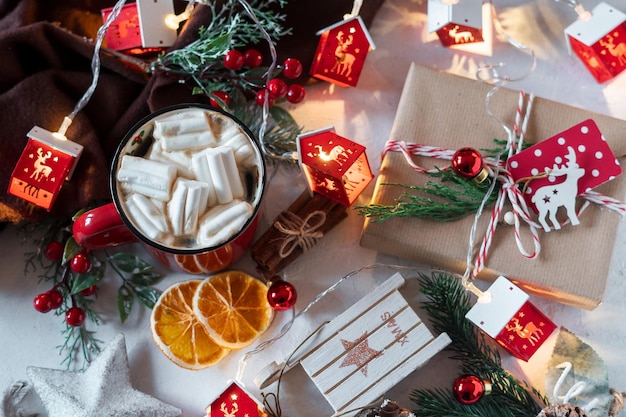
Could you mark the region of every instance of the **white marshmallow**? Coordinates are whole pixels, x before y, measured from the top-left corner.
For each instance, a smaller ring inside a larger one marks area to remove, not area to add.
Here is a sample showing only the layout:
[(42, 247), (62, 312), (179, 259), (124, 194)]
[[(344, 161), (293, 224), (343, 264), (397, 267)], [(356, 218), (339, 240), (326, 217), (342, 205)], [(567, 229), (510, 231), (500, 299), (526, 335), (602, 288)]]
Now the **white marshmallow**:
[(201, 182), (206, 183), (208, 187), (207, 206), (211, 207), (217, 205), (218, 201), (210, 171), (206, 154), (206, 150), (195, 154), (191, 157), (191, 164), (194, 178)]
[(237, 163), (241, 166), (253, 166), (256, 162), (255, 153), (248, 137), (244, 135), (240, 129), (236, 126), (232, 126), (223, 132), (219, 142), (219, 146), (228, 146), (233, 149)]
[(215, 207), (207, 212), (201, 219), (198, 236), (200, 243), (204, 246), (214, 246), (224, 242), (239, 231), (250, 217), (253, 211), (252, 207), (249, 203), (239, 200), (234, 200), (229, 203)]
[(173, 136), (186, 133), (210, 130), (210, 125), (205, 112), (200, 110), (198, 111), (175, 114), (171, 116), (155, 120), (154, 124), (155, 126), (153, 135), (157, 138), (160, 138), (164, 136)]
[(174, 165), (178, 172), (178, 177), (193, 178), (193, 172), (190, 166), (189, 161), (190, 159), (186, 152), (182, 151), (172, 151), (164, 152), (159, 141), (154, 141), (149, 151), (144, 158)]
[(129, 155), (124, 155), (121, 160), (121, 166), (117, 173), (117, 179), (120, 183), (123, 189), (142, 194), (149, 197), (165, 201), (169, 199), (172, 186), (177, 170), (173, 165), (163, 163)]
[(242, 199), (244, 196), (244, 189), (235, 157), (232, 148), (225, 146), (221, 146), (216, 148), (221, 154), (226, 173), (229, 183), (232, 195), (234, 199)]
[(175, 236), (188, 235), (192, 235), (196, 233), (198, 225), (198, 219), (207, 210), (208, 192), (208, 185), (201, 182), (179, 178), (175, 183), (172, 198), (168, 203), (168, 216), (172, 225), (172, 229)]
[(146, 197), (140, 194), (134, 194), (125, 202), (127, 213), (137, 228), (147, 237), (154, 240), (158, 239), (164, 234), (168, 232), (168, 226), (164, 220), (163, 213), (160, 213), (156, 205), (155, 205)]
[(213, 185), (217, 198), (219, 204), (225, 204), (233, 200), (233, 196), (222, 153), (216, 148), (210, 148), (205, 151), (206, 158), (208, 163), (209, 170)]
[(187, 133), (171, 136), (164, 136), (158, 139), (160, 140), (163, 150), (169, 151), (173, 151), (198, 148), (198, 147), (215, 146), (217, 142), (212, 132), (209, 130), (207, 131)]

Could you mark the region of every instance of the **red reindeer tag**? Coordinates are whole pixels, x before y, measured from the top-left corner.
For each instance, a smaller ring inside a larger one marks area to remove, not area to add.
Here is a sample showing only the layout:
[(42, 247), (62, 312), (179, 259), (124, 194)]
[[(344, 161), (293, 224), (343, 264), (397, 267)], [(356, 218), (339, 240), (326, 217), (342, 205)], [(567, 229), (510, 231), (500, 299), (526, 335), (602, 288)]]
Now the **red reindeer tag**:
[(553, 332), (557, 326), (529, 301), (529, 296), (504, 277), (500, 276), (490, 287), (487, 291), (491, 296), (488, 302), (477, 302), (465, 316), (469, 320), (495, 340), (517, 358), (528, 361)]
[(576, 197), (582, 193), (590, 190), (620, 175), (622, 171), (619, 164), (595, 122), (589, 119), (535, 145), (509, 158), (508, 163), (510, 172), (514, 180), (521, 181), (532, 178), (525, 189), (525, 198), (528, 205), (534, 208), (545, 231), (549, 233), (551, 229), (546, 220), (548, 217), (555, 229), (560, 229), (560, 224), (555, 217), (558, 207), (564, 207), (573, 226), (579, 224), (575, 209)]
[(70, 178), (82, 151), (83, 147), (77, 143), (57, 137), (52, 133), (39, 127), (34, 127), (28, 134), (29, 139), (22, 154), (15, 167), (9, 183), (8, 193), (46, 209), (50, 210), (60, 191), (65, 180)]

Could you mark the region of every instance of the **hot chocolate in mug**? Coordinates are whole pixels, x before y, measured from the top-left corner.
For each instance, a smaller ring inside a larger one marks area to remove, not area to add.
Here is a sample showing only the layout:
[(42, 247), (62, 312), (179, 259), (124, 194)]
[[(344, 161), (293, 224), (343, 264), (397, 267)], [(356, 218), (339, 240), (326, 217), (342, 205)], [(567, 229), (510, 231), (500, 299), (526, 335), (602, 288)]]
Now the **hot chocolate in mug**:
[(250, 245), (256, 230), (260, 206), (266, 183), (264, 159), (258, 143), (249, 129), (231, 115), (219, 109), (195, 104), (185, 104), (165, 108), (152, 114), (133, 127), (120, 144), (113, 158), (110, 176), (112, 202), (84, 213), (73, 224), (73, 234), (78, 244), (87, 249), (98, 249), (140, 241), (159, 262), (173, 270), (202, 274), (225, 269), (242, 256)]

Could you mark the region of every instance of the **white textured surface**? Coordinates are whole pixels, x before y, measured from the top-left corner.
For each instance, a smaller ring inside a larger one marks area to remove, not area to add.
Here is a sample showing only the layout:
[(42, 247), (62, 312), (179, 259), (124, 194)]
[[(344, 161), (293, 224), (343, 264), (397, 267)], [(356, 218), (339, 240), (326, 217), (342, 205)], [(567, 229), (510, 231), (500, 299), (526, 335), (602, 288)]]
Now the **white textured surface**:
[[(445, 48), (427, 31), (426, 0), (387, 0), (370, 30), (377, 47), (369, 56), (357, 89), (346, 89), (322, 83), (308, 87), (306, 102), (292, 108), (294, 116), (308, 131), (333, 125), (339, 134), (365, 145), (373, 172), (378, 173), (380, 152), (389, 134), (405, 77), (411, 62), (473, 78), (480, 65), (503, 62), (508, 65), (499, 71), (515, 77), (525, 73), (530, 61), (527, 56), (496, 35), (491, 54), (475, 54)], [(568, 56), (562, 30), (576, 18), (574, 11), (563, 3), (547, 0), (528, 1), (508, 0), (496, 4), (497, 13), (506, 34), (534, 49), (537, 57), (537, 68), (528, 78), (509, 86), (532, 92), (539, 96), (626, 120), (626, 74), (600, 86), (576, 58)], [(133, 387), (182, 409), (185, 417), (203, 415), (204, 408), (235, 375), (238, 361), (246, 352), (234, 352), (214, 368), (193, 372), (176, 367), (161, 354), (152, 342), (148, 326), (149, 314), (137, 307), (127, 322), (121, 325), (117, 316), (114, 298), (120, 280), (111, 275), (102, 287), (97, 305), (105, 319), (97, 334), (106, 344), (119, 332), (125, 332)], [(0, 388), (8, 387), (15, 379), (25, 379), (27, 366), (58, 368), (62, 358), (56, 355), (55, 346), (61, 343), (62, 318), (37, 313), (32, 307), (33, 296), (48, 289), (33, 277), (24, 277), (22, 255), (28, 248), (21, 245), (12, 228), (1, 233), (0, 330), (3, 341), (0, 352), (5, 360), (0, 363)], [(610, 386), (622, 391), (626, 390), (626, 366), (623, 361), (626, 332), (621, 324), (626, 314), (626, 286), (624, 282), (626, 235), (623, 222), (619, 230), (604, 303), (594, 311), (585, 311), (534, 298), (533, 302), (557, 324), (566, 327), (595, 349), (608, 365)], [(314, 248), (285, 271), (284, 278), (296, 285), (299, 294), (298, 309), (302, 307), (346, 273), (376, 262), (402, 264), (407, 263), (358, 246), (363, 219), (351, 210), (349, 217), (330, 233)], [(257, 372), (272, 361), (281, 362), (302, 339), (325, 320), (335, 317), (392, 274), (391, 270), (364, 271), (346, 281), (298, 320), (284, 338), (262, 353), (251, 357), (246, 366), (243, 381), (251, 392), (259, 394), (251, 381)], [(298, 366), (284, 377), (281, 389), (281, 403), (284, 415), (315, 416), (332, 414), (332, 409)], [(408, 398), (413, 388), (430, 385), (449, 386), (457, 375), (455, 367), (441, 352), (423, 368), (407, 378), (389, 393), (389, 397), (408, 407), (413, 406)], [(268, 223), (304, 190), (305, 183), (298, 171), (281, 168), (273, 178), (264, 202), (264, 224)], [(541, 390), (551, 341), (527, 364), (506, 357), (503, 365), (512, 372)], [(419, 301), (415, 282), (408, 281), (402, 289), (410, 303)], [(269, 331), (266, 338), (276, 335), (286, 320), (287, 314), (280, 314)], [(189, 276), (172, 274), (159, 284), (161, 288)], [(355, 204), (367, 204), (373, 189), (371, 185)], [(251, 262), (245, 258), (237, 267), (252, 272)], [(612, 1), (615, 7), (626, 10), (626, 0)], [(574, 279), (596, 279), (592, 276), (581, 276)], [(583, 2), (591, 10), (592, 2)]]

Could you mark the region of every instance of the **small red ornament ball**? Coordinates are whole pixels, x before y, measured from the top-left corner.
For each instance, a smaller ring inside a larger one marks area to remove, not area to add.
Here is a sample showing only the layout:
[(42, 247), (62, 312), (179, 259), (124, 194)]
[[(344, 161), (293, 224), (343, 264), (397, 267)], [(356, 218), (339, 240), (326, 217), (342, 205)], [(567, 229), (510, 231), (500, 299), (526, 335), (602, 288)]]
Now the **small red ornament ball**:
[(63, 303), (64, 299), (63, 295), (58, 289), (54, 288), (49, 291), (48, 292), (51, 302), (51, 307), (52, 309), (56, 309), (60, 307)]
[(67, 310), (65, 318), (68, 325), (75, 327), (81, 326), (84, 322), (86, 317), (85, 313), (83, 309), (79, 307), (72, 307)]
[(270, 306), (276, 310), (282, 311), (287, 310), (293, 307), (297, 300), (297, 293), (295, 287), (286, 281), (278, 280), (271, 284), (268, 290), (267, 297)]
[(491, 385), (476, 376), (472, 375), (464, 375), (459, 377), (454, 381), (453, 388), (453, 392), (456, 399), (461, 403), (465, 405), (470, 405), (479, 401), (484, 395), (489, 393), (491, 389)]
[(467, 147), (459, 149), (455, 152), (452, 158), (452, 168), (454, 172), (463, 177), (471, 179), (480, 174), (484, 167), (482, 155), (477, 150)]
[(265, 90), (259, 90), (257, 93), (255, 98), (257, 103), (259, 106), (263, 106), (265, 102), (266, 98), (266, 93), (267, 91), (267, 96), (268, 106), (270, 107), (274, 105), (275, 100), (275, 96), (272, 95), (269, 91)]

